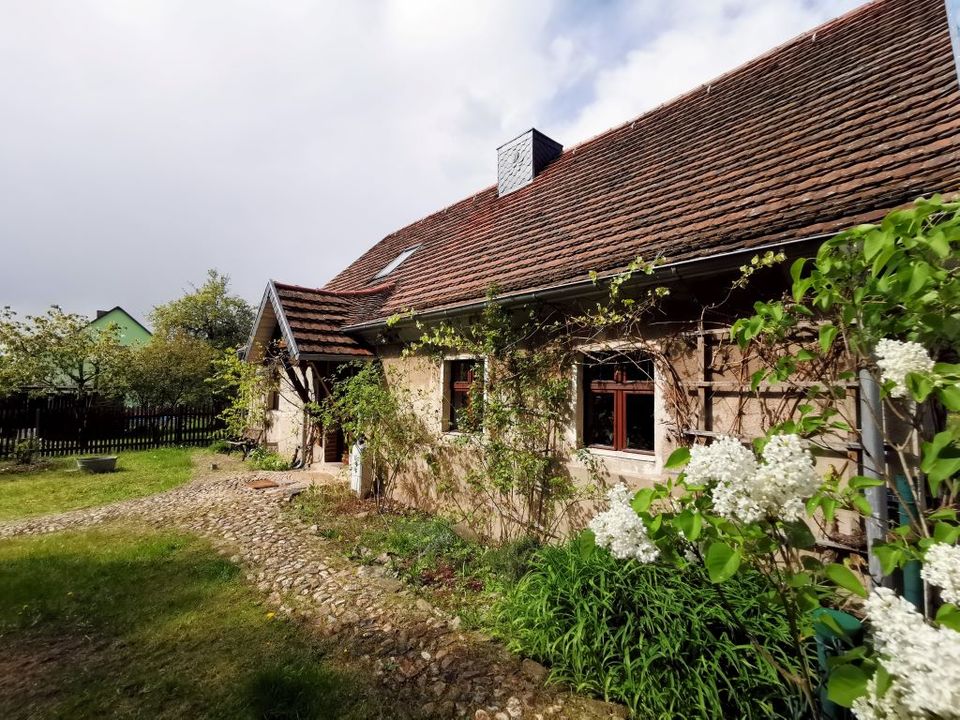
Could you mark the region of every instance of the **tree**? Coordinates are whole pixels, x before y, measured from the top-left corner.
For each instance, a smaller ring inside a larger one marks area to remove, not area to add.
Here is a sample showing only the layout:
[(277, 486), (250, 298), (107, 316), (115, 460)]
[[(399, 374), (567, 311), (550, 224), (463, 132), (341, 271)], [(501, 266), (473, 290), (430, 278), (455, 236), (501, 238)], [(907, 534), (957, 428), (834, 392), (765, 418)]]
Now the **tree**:
[(215, 388), (206, 380), (213, 374), (213, 361), (218, 355), (217, 350), (206, 341), (184, 333), (180, 332), (166, 336), (157, 336), (150, 343), (132, 350), (125, 377), (127, 391), (140, 405), (165, 405), (198, 404), (211, 400)]
[(88, 329), (88, 320), (81, 315), (64, 313), (59, 307), (53, 306), (43, 315), (26, 317), (22, 320), (8, 307), (0, 315), (0, 395), (7, 395), (18, 391), (47, 392), (71, 389), (79, 395), (85, 395), (95, 392), (102, 394), (116, 394), (123, 388), (123, 369), (127, 364), (129, 350), (121, 344), (118, 328), (113, 327), (97, 330)]
[(230, 277), (210, 268), (205, 282), (180, 298), (155, 307), (150, 316), (155, 336), (166, 338), (182, 333), (207, 342), (219, 350), (240, 348), (246, 341), (255, 317), (255, 310), (241, 297), (229, 293)]

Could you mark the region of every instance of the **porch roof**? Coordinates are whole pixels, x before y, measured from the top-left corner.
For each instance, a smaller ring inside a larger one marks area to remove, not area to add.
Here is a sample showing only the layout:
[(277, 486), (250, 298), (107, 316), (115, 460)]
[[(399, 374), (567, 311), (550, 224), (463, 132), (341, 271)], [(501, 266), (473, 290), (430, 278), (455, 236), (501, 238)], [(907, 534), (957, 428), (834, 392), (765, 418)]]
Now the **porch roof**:
[(364, 317), (366, 308), (372, 303), (379, 305), (382, 301), (381, 296), (393, 286), (386, 284), (357, 291), (330, 291), (275, 282), (271, 280), (266, 288), (247, 349), (248, 357), (255, 358), (272, 339), (277, 328), (286, 343), (291, 357), (296, 360), (325, 359), (359, 359), (371, 357), (374, 353), (361, 341), (340, 331), (343, 326)]

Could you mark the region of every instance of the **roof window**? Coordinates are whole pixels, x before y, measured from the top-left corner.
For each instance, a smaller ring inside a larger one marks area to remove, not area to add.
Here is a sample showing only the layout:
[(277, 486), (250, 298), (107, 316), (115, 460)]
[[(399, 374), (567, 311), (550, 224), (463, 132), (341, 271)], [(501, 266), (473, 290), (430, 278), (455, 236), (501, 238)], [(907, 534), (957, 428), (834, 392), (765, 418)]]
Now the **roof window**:
[(394, 259), (375, 275), (375, 279), (383, 278), (389, 275), (395, 270), (421, 246), (417, 245), (404, 250)]

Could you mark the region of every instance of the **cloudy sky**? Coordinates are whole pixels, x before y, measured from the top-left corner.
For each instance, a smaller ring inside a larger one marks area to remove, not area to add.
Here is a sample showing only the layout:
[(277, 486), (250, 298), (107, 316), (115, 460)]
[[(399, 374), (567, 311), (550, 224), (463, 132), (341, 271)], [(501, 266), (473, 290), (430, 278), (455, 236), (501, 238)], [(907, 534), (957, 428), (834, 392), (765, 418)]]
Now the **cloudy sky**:
[(0, 0), (0, 303), (24, 312), (38, 312), (52, 303), (84, 314), (119, 304), (140, 316), (201, 280), (209, 266), (230, 274), (237, 292), (257, 302), (267, 278), (319, 287), (384, 234), (495, 182), (495, 147), (533, 125), (569, 147), (689, 89), (856, 5), (861, 0), (406, 0)]

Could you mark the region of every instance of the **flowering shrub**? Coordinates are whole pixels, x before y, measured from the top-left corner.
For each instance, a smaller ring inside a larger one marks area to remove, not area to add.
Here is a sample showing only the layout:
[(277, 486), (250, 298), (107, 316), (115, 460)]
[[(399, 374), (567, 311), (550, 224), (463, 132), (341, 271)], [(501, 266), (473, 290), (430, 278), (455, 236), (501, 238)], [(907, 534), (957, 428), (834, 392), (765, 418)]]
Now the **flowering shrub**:
[(894, 398), (902, 398), (908, 396), (908, 389), (906, 383), (907, 376), (912, 373), (924, 374), (933, 370), (935, 364), (925, 348), (921, 344), (914, 342), (903, 342), (896, 340), (885, 338), (876, 343), (875, 351), (877, 358), (876, 363), (880, 371), (881, 379), (890, 386), (890, 396)]
[(854, 713), (861, 720), (885, 720), (897, 718), (960, 718), (960, 633), (946, 627), (936, 628), (928, 624), (913, 605), (887, 588), (880, 587), (872, 592), (865, 605), (867, 619), (872, 631), (874, 649), (879, 655), (878, 670), (867, 684), (867, 693), (853, 702)]
[(644, 523), (630, 505), (631, 494), (621, 482), (608, 492), (609, 508), (593, 518), (589, 526), (595, 536), (596, 543), (609, 549), (612, 555), (619, 559), (635, 558), (641, 562), (652, 562), (658, 558), (659, 549), (649, 540)]
[[(772, 588), (766, 599), (786, 615), (800, 670), (784, 676), (797, 683), (811, 717), (820, 717), (820, 671), (806, 660), (805, 646), (813, 635), (813, 611), (863, 597), (872, 642), (866, 647), (854, 647), (831, 662), (827, 689), (830, 700), (851, 708), (859, 720), (960, 718), (960, 510), (960, 424), (946, 422), (948, 412), (960, 412), (960, 364), (956, 364), (960, 333), (960, 203), (933, 199), (891, 214), (879, 225), (862, 225), (825, 242), (814, 260), (798, 260), (791, 269), (792, 291), (783, 301), (755, 303), (755, 315), (734, 322), (732, 336), (742, 348), (765, 363), (750, 379), (754, 393), (766, 382), (783, 384), (798, 400), (794, 415), (754, 441), (759, 457), (735, 438), (721, 437), (709, 445), (678, 449), (667, 462), (668, 469), (681, 470), (677, 477), (630, 495), (620, 488), (611, 494), (611, 508), (590, 524), (598, 543), (628, 562), (670, 562), (680, 569), (702, 565), (712, 583), (727, 583), (748, 567), (766, 577)], [(881, 529), (882, 537), (870, 539), (869, 553), (876, 567), (874, 581), (914, 562), (923, 563), (921, 578), (940, 589), (941, 606), (915, 598), (922, 611), (883, 586), (868, 594), (853, 566), (821, 559), (811, 526), (832, 523), (841, 507), (869, 520), (886, 498), (873, 490), (880, 487), (897, 499), (903, 518), (899, 526)], [(871, 474), (842, 479), (838, 471), (817, 475), (811, 450), (827, 445), (831, 433), (856, 434), (866, 423), (876, 423), (895, 460), (864, 457), (862, 467)], [(849, 415), (848, 387), (859, 380), (864, 417)], [(846, 635), (834, 619), (821, 615), (819, 621), (840, 636)], [(878, 387), (882, 408), (873, 401), (871, 387)], [(627, 517), (630, 506), (641, 523)]]
[(921, 573), (922, 578), (930, 584), (940, 588), (941, 596), (944, 601), (955, 605), (960, 604), (960, 546), (941, 543), (935, 543), (929, 547), (924, 556), (924, 563)]
[(687, 481), (699, 484), (715, 483), (712, 493), (714, 509), (720, 515), (728, 519), (744, 523), (756, 522), (766, 517), (779, 518), (788, 522), (801, 519), (804, 514), (804, 502), (817, 491), (822, 482), (814, 470), (813, 461), (804, 441), (796, 435), (774, 435), (767, 442), (762, 454), (763, 463), (758, 465), (752, 453), (731, 437), (723, 437), (709, 446), (697, 446), (691, 449), (691, 458), (686, 470)]

